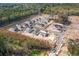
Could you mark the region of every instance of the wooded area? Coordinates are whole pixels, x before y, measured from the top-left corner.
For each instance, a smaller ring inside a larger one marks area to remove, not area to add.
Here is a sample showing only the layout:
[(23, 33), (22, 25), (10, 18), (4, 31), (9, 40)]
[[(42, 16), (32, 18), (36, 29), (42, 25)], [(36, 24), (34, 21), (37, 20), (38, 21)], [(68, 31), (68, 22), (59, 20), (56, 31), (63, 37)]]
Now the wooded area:
[(56, 14), (63, 15), (61, 14), (74, 15), (79, 15), (79, 4), (0, 4), (0, 26), (5, 26), (3, 25), (10, 24), (12, 22), (21, 20), (25, 17), (26, 18), (31, 16), (32, 15), (43, 13), (48, 14), (55, 15)]

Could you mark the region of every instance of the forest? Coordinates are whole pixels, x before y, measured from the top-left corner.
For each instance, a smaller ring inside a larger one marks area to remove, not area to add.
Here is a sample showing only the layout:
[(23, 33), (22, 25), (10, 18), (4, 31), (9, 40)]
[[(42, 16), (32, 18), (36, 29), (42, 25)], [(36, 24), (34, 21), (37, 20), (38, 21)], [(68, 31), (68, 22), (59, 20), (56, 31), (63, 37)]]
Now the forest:
[[(7, 4), (0, 4), (0, 26), (3, 26), (11, 23), (17, 21), (22, 20), (24, 18), (30, 17), (31, 15), (40, 14), (41, 13), (55, 15), (56, 14), (63, 15), (61, 14), (74, 15), (79, 15), (79, 4), (53, 4), (55, 3), (51, 4), (32, 4), (34, 3), (30, 4), (11, 4), (5, 3)], [(76, 11), (75, 12), (75, 10), (76, 10)]]

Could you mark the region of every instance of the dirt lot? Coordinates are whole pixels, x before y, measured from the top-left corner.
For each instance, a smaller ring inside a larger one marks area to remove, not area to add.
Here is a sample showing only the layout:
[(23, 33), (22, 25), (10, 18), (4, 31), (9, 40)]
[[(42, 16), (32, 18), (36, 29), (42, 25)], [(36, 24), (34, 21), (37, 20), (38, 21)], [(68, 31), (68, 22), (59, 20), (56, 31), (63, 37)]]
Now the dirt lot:
[[(74, 40), (78, 39), (79, 41), (79, 16), (69, 16), (69, 21), (71, 21), (71, 25), (69, 25), (67, 30), (66, 33), (65, 37), (69, 40), (70, 39)], [(68, 45), (67, 44), (63, 46), (61, 50), (59, 55), (62, 56), (66, 56), (71, 54), (68, 52)]]
[(66, 34), (67, 38), (69, 38), (75, 40), (75, 39), (79, 39), (79, 16), (69, 16), (69, 20), (71, 21), (71, 25), (69, 25), (69, 27), (67, 31), (67, 36)]

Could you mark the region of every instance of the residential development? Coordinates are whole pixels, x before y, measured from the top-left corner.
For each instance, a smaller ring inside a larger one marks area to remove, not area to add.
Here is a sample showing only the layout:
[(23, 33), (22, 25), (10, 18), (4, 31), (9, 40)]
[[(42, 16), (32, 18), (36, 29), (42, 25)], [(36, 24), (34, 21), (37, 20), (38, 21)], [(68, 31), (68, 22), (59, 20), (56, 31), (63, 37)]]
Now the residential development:
[[(58, 38), (61, 37), (60, 34), (61, 33), (64, 31), (65, 31), (65, 25), (59, 23), (55, 23), (53, 20), (56, 16), (57, 15), (52, 16), (47, 14), (43, 14), (41, 15), (36, 16), (29, 21), (24, 21), (26, 22), (19, 24), (15, 24), (17, 25), (13, 28), (9, 28), (9, 31), (14, 32), (20, 33), (20, 34), (33, 38), (41, 40), (39, 39), (44, 40), (45, 40), (49, 41), (53, 49), (54, 47), (55, 49), (55, 46), (58, 45), (58, 47), (56, 47), (58, 50), (60, 50), (62, 43), (59, 42), (62, 42), (63, 38)], [(60, 48), (59, 45), (58, 44), (60, 44)], [(62, 35), (64, 35), (63, 33)], [(55, 50), (54, 49), (54, 51), (55, 51)], [(57, 52), (57, 54), (58, 54), (58, 53)]]

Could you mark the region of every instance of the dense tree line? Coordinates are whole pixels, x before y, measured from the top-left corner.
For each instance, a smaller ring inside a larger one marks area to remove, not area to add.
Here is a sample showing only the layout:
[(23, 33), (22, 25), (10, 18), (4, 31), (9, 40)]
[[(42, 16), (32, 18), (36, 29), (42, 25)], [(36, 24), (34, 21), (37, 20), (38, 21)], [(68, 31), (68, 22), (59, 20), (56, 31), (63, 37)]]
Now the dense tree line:
[(61, 4), (48, 4), (50, 5), (46, 7), (44, 13), (53, 14), (61, 14), (68, 13), (68, 15), (79, 15), (79, 4), (72, 4), (74, 3), (70, 4), (64, 3), (66, 4), (63, 3)]
[[(11, 22), (21, 20), (21, 18), (27, 17), (31, 15), (38, 14), (40, 11), (40, 13), (51, 14), (61, 14), (59, 15), (66, 13), (69, 15), (71, 14), (74, 15), (72, 14), (77, 15), (78, 15), (78, 11), (79, 13), (78, 8), (79, 10), (78, 6), (79, 4), (0, 4), (0, 26), (1, 26), (11, 23)], [(75, 10), (76, 10), (76, 11), (75, 12)]]
[(37, 9), (35, 5), (28, 5), (28, 6), (25, 4), (26, 5), (22, 4), (15, 4), (17, 5), (13, 4), (13, 6), (5, 6), (2, 8), (1, 6), (0, 11), (0, 26), (8, 24), (12, 23), (10, 22), (21, 20), (21, 18), (27, 17), (31, 15), (37, 14), (38, 9)]
[(55, 14), (61, 14), (59, 15), (64, 14), (65, 14), (65, 13), (69, 15), (79, 15), (79, 4), (61, 4), (63, 3), (59, 4), (60, 3), (54, 4), (56, 3), (51, 4), (47, 3), (49, 4), (44, 4), (40, 3), (42, 4), (0, 4), (0, 26), (8, 24), (14, 21), (22, 20), (20, 19), (26, 17), (27, 17), (32, 15), (42, 13), (54, 15)]

